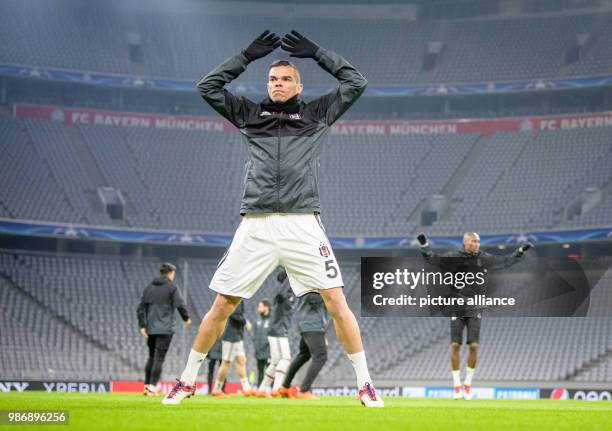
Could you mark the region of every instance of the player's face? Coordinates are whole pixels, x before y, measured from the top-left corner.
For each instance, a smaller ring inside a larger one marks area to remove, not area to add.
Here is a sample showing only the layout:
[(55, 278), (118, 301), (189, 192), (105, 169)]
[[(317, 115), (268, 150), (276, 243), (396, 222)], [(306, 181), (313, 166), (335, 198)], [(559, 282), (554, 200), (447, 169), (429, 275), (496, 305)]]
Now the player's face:
[(176, 274), (174, 271), (167, 273), (167, 278), (171, 281), (173, 281), (175, 277), (175, 273)]
[(268, 313), (269, 311), (267, 306), (260, 302), (258, 305), (258, 312), (263, 315), (269, 314)]
[(479, 236), (468, 236), (468, 237), (464, 239), (464, 250), (468, 252), (469, 253), (476, 253), (479, 251), (480, 245), (480, 240)]
[(281, 103), (286, 101), (301, 93), (303, 86), (299, 81), (297, 73), (294, 68), (287, 66), (278, 66), (270, 69), (268, 77), (268, 84), (267, 86), (269, 98), (274, 102)]

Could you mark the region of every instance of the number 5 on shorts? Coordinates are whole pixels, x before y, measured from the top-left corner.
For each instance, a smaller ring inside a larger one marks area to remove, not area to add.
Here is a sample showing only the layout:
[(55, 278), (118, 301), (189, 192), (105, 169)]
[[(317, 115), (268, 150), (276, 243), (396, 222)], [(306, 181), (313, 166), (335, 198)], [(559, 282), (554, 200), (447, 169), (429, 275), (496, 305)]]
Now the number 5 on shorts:
[(334, 260), (326, 260), (325, 263), (325, 268), (327, 277), (331, 279), (336, 278), (338, 275), (338, 270), (336, 266), (334, 266), (335, 262)]

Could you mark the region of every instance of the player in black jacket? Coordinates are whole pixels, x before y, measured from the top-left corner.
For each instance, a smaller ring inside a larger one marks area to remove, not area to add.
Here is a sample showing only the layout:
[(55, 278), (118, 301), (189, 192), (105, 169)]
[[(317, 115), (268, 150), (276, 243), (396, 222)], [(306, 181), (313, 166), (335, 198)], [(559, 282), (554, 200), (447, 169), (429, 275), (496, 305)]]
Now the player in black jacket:
[(147, 341), (149, 355), (145, 370), (145, 383), (144, 395), (153, 396), (157, 394), (156, 387), (160, 377), (164, 360), (172, 339), (174, 328), (174, 310), (177, 309), (187, 327), (191, 322), (185, 303), (177, 287), (173, 282), (176, 272), (176, 267), (170, 263), (163, 263), (160, 268), (160, 277), (154, 279), (152, 283), (145, 289), (137, 309), (137, 316), (141, 334)]
[[(296, 297), (315, 289), (319, 291), (332, 318), (338, 339), (344, 348), (355, 372), (360, 402), (366, 407), (384, 407), (384, 402), (376, 392), (369, 372), (358, 324), (346, 301), (343, 291), (344, 282), (334, 253), (320, 219), (319, 177), (321, 150), (331, 127), (365, 91), (368, 82), (360, 72), (340, 55), (321, 46), (294, 30), (281, 37), (266, 30), (243, 50), (229, 58), (202, 78), (197, 85), (200, 94), (209, 105), (238, 129), (245, 152), (242, 202), (240, 212), (243, 218), (225, 255), (221, 260), (209, 287), (218, 294), (209, 312), (204, 316), (184, 369), (176, 385), (164, 399), (162, 404), (178, 404), (194, 394), (197, 373), (209, 350), (223, 330), (226, 320), (241, 300), (251, 298), (269, 275), (279, 266), (285, 267)], [(288, 60), (277, 60), (270, 65), (267, 78), (268, 98), (259, 102), (231, 93), (226, 86), (239, 77), (251, 63), (268, 55), (278, 48), (287, 52), (292, 57), (313, 59), (319, 67), (337, 79), (339, 85), (327, 94), (306, 102), (299, 97), (304, 88), (297, 66)]]
[[(472, 400), (472, 381), (478, 357), (479, 345), (479, 338), (481, 323), (481, 315), (479, 307), (466, 305), (461, 307), (454, 307), (451, 319), (451, 361), (454, 389), (454, 399), (464, 398), (466, 400)], [(497, 257), (480, 250), (480, 236), (475, 232), (465, 232), (463, 239), (463, 248), (446, 253), (441, 256), (436, 255), (431, 249), (425, 234), (421, 233), (417, 237), (423, 257), (430, 263), (443, 269), (447, 269), (451, 266), (461, 266), (461, 271), (472, 272), (487, 268), (508, 268), (518, 262), (523, 256), (526, 251), (534, 246), (530, 243), (524, 244), (509, 256)], [(466, 376), (462, 387), (460, 376), (460, 351), (463, 340), (463, 332), (467, 327), (467, 344), (469, 348), (466, 371)], [(451, 291), (454, 296), (467, 297), (474, 292), (469, 292), (465, 289), (452, 287)]]

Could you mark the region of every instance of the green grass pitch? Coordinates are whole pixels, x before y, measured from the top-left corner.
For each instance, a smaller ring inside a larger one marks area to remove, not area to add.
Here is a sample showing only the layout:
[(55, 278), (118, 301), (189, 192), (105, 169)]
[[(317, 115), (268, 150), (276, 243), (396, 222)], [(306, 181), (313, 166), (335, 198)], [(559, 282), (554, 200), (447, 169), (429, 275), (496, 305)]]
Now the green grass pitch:
[[(281, 399), (259, 399), (236, 397), (218, 400), (207, 396), (196, 396), (177, 406), (162, 406), (159, 398), (148, 398), (138, 394), (82, 394), (26, 392), (0, 394), (0, 410), (25, 409), (60, 409), (69, 411), (70, 424), (62, 426), (44, 426), (43, 429), (90, 430), (195, 430), (236, 431), (259, 430), (269, 431), (368, 430), (487, 430), (566, 430), (579, 431), (612, 429), (612, 403), (608, 401), (565, 401), (545, 400), (529, 401), (507, 400), (475, 400), (468, 402), (461, 400), (387, 398), (385, 409), (367, 409), (360, 406), (356, 399), (345, 397), (326, 397), (319, 401), (308, 401)], [(0, 426), (7, 430), (41, 430), (40, 425), (22, 426)]]

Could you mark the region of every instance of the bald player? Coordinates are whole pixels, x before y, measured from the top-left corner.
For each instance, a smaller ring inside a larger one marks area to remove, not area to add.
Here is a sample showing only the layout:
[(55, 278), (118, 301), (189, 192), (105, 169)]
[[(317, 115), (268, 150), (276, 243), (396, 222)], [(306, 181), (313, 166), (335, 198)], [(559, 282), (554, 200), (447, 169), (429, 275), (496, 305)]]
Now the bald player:
[[(454, 390), (453, 399), (472, 400), (472, 382), (478, 358), (479, 346), (479, 337), (481, 325), (481, 309), (477, 306), (470, 306), (466, 305), (459, 308), (454, 309), (450, 324), (451, 330), (451, 362)], [(501, 257), (497, 257), (480, 250), (480, 235), (475, 232), (465, 232), (463, 239), (463, 248), (438, 256), (432, 251), (428, 240), (423, 232), (417, 236), (423, 258), (431, 264), (439, 267), (445, 264), (439, 257), (462, 259), (461, 266), (471, 271), (489, 267), (495, 267), (508, 268), (518, 262), (527, 250), (534, 246), (530, 243), (523, 244), (510, 255)], [(462, 386), (460, 376), (460, 353), (464, 330), (467, 330), (467, 336), (466, 343), (469, 349), (465, 379)], [(468, 296), (462, 287), (453, 287), (451, 289), (453, 293), (459, 296)]]

